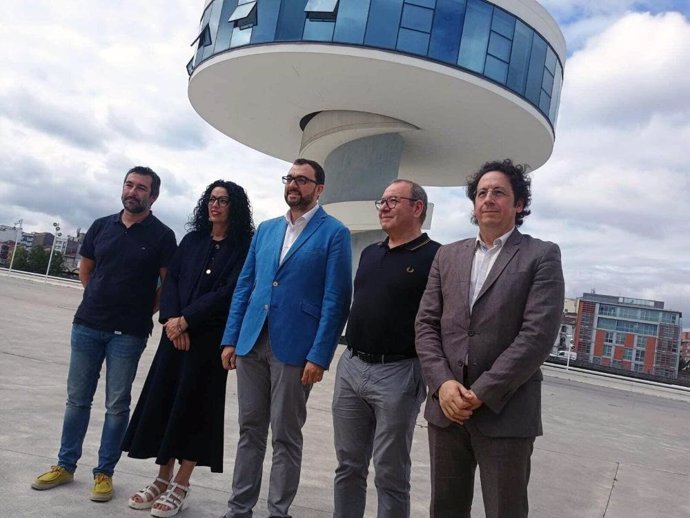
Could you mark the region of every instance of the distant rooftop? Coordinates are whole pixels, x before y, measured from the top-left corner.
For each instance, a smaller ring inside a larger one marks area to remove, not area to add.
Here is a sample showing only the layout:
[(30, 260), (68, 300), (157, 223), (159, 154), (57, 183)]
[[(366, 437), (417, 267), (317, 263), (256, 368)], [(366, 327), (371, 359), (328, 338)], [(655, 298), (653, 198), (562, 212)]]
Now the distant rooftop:
[(664, 302), (652, 300), (626, 297), (619, 296), (605, 295), (593, 293), (584, 293), (582, 299), (596, 302), (600, 302), (610, 304), (615, 304), (632, 306), (649, 307), (659, 309), (664, 309)]

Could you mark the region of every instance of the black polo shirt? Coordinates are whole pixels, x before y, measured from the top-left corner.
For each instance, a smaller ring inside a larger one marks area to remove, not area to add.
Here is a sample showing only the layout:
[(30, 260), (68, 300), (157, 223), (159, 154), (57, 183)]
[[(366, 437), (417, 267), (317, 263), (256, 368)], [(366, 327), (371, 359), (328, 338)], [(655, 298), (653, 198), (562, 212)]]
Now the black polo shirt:
[(87, 231), (80, 252), (81, 256), (95, 261), (95, 266), (74, 319), (74, 323), (103, 331), (146, 337), (152, 330), (152, 315), (160, 268), (167, 267), (176, 249), (176, 240), (173, 231), (151, 214), (142, 221), (127, 228), (121, 221), (121, 213), (97, 219)]
[(420, 301), (426, 286), (429, 272), (440, 243), (431, 240), (425, 233), (412, 241), (392, 249), (388, 248), (388, 240), (368, 246), (362, 252), (354, 283), (354, 297), (348, 321), (346, 335), (348, 346), (360, 351), (377, 354), (415, 355), (415, 335), (414, 324)]

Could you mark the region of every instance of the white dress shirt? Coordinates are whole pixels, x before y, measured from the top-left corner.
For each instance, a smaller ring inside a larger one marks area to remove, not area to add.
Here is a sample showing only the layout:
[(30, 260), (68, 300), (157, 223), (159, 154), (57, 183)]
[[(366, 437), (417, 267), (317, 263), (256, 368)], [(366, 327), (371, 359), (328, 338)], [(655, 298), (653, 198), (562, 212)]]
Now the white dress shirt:
[(476, 239), (475, 250), (472, 267), (470, 285), (470, 313), (473, 306), (493, 265), (503, 246), (509, 237), (515, 229), (515, 226), (509, 231), (496, 239), (491, 247), (487, 246), (478, 235)]
[(319, 208), (318, 202), (313, 208), (301, 216), (293, 223), (290, 216), (290, 209), (284, 216), (287, 222), (287, 225), (284, 237), (280, 258), (280, 262), (281, 264), (290, 249)]

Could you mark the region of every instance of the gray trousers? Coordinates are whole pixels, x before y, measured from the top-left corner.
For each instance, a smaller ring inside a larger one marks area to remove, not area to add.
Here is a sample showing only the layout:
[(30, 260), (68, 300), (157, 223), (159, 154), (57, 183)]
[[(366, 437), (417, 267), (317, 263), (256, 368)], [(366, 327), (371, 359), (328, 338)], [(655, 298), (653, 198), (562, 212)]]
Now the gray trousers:
[(530, 475), (531, 457), (535, 438), (487, 437), (477, 432), (471, 427), (454, 424), (444, 428), (429, 423), (428, 433), (431, 465), (431, 493), (430, 518), (470, 518), (474, 489), (475, 469), (479, 466), (482, 492), (486, 518), (528, 518), (528, 494), (527, 489)]
[(363, 518), (365, 509), (368, 468), (373, 453), (375, 476), (374, 480), (378, 497), (378, 518), (406, 518), (410, 516), (410, 477), (411, 465), (410, 454), (415, 422), (426, 393), (418, 359), (409, 359), (387, 364), (368, 364), (346, 351), (342, 355), (337, 368), (332, 408), (333, 414), (335, 448), (338, 462), (334, 483), (334, 518)]
[(306, 420), (306, 405), (311, 386), (301, 385), (302, 368), (288, 365), (279, 361), (273, 356), (266, 328), (264, 328), (255, 346), (248, 355), (237, 358), (237, 384), (239, 415), (239, 440), (236, 453), (231, 496), (229, 500), (227, 518), (251, 518), (260, 493), (269, 424), (271, 428), (273, 456), (269, 482), (268, 509), (270, 517), (289, 518), (289, 508), (296, 494), (300, 480), (303, 438), (301, 429)]

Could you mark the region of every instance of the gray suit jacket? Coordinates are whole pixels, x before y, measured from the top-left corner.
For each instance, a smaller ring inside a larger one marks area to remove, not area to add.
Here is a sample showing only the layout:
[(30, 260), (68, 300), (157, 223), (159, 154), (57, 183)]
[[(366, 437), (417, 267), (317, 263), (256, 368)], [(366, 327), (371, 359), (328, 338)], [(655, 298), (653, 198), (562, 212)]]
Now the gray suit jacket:
[(472, 389), (484, 403), (464, 425), (489, 437), (530, 437), (541, 435), (541, 365), (549, 353), (559, 330), (564, 298), (564, 286), (559, 247), (553, 243), (542, 241), (522, 234), (516, 229), (507, 240), (489, 273), (470, 315), (469, 294), (475, 239), (468, 239), (441, 247), (436, 255), (416, 319), (416, 346), (429, 392), (424, 417), (435, 426), (446, 427), (451, 423), (442, 412), (436, 392), (445, 381), (453, 379)]

